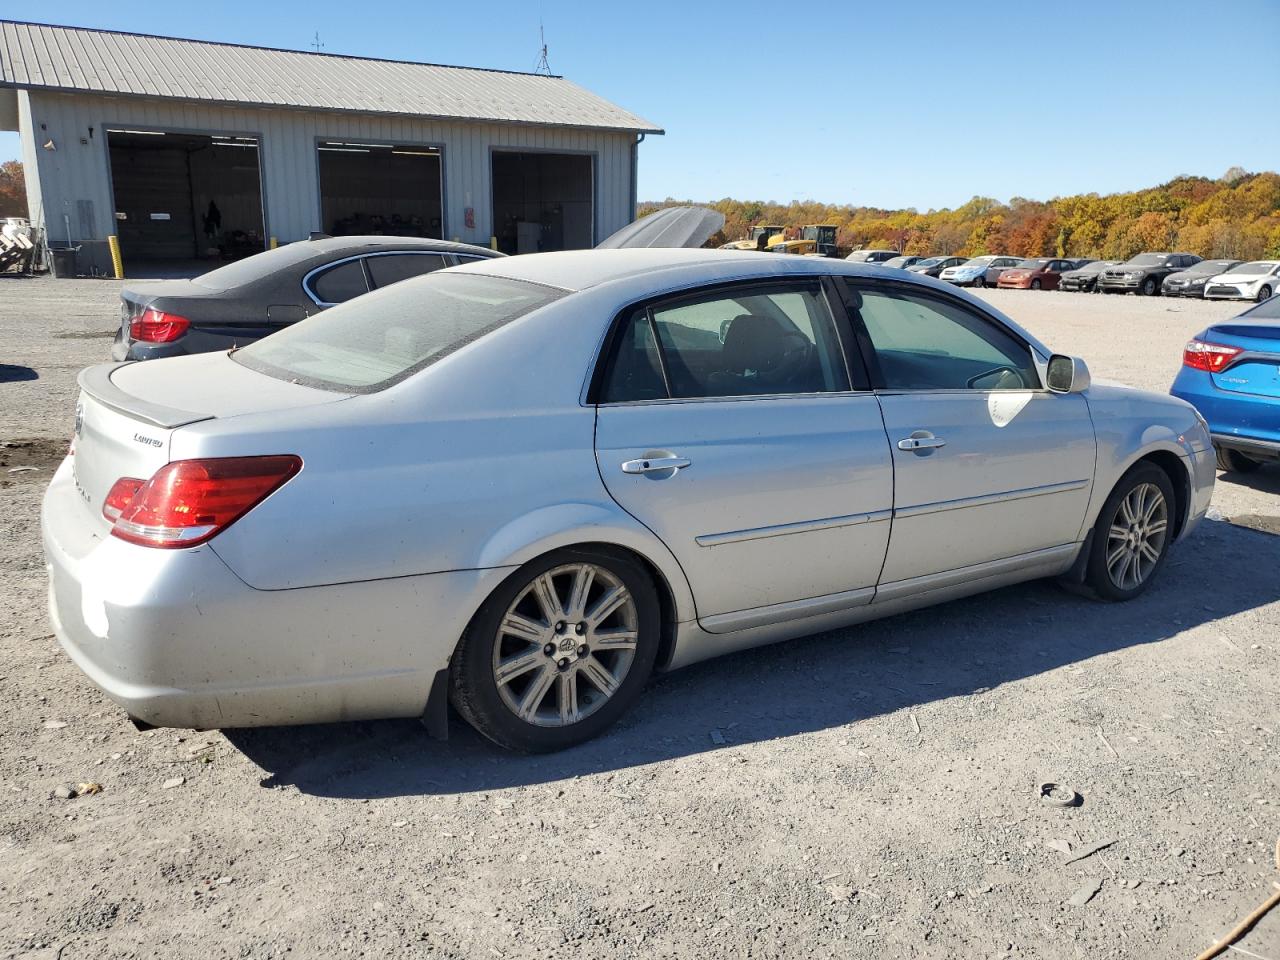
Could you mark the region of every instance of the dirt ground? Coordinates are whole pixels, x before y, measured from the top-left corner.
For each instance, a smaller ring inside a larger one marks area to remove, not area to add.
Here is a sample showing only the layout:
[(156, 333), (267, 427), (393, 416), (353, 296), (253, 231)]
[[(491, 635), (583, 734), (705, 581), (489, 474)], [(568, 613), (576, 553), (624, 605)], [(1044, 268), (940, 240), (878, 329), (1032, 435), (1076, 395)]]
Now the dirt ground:
[[(1176, 549), (1157, 586), (1133, 604), (1103, 606), (1039, 582), (881, 622), (722, 659), (655, 680), (636, 711), (604, 739), (558, 756), (527, 758), (498, 752), (456, 721), (448, 743), (435, 743), (412, 721), (232, 732), (138, 731), (62, 655), (47, 623), (38, 500), (72, 429), (76, 370), (106, 358), (118, 306), (114, 281), (0, 280), (0, 639), (0, 957), (46, 958), (359, 956), (364, 957), (663, 957), (1192, 958), (1271, 893), (1280, 820), (1280, 535), (1280, 468), (1218, 480), (1213, 518)], [(1086, 356), (1095, 375), (1165, 391), (1189, 336), (1239, 305), (999, 290), (986, 296), (1057, 349)], [(1280, 910), (1239, 944), (1255, 956), (1280, 958)], [(1084, 797), (1079, 807), (1048, 807), (1037, 795), (1044, 780), (1068, 785)], [(102, 792), (59, 800), (57, 787), (98, 783)]]

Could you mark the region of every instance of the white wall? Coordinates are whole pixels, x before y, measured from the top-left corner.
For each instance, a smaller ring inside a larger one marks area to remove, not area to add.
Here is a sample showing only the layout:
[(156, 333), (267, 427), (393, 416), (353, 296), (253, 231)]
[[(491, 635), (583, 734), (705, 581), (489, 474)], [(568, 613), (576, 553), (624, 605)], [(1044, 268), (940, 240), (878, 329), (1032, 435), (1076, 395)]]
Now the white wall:
[[(19, 111), (33, 218), (43, 197), (52, 240), (64, 240), (63, 210), (70, 215), (74, 241), (104, 241), (113, 224), (109, 163), (104, 128), (129, 128), (260, 136), (267, 234), (285, 242), (305, 238), (310, 231), (321, 229), (316, 149), (316, 138), (438, 145), (444, 149), (445, 237), (487, 245), (491, 234), (490, 150), (497, 147), (593, 153), (595, 157), (595, 240), (601, 239), (632, 221), (632, 134), (499, 124), (436, 122), (409, 118), (294, 110), (220, 107), (170, 100), (19, 91)], [(93, 235), (81, 235), (77, 201), (90, 200), (93, 206)], [(464, 210), (473, 207), (475, 227), (465, 227)], [(58, 148), (53, 153), (37, 147), (51, 137)]]

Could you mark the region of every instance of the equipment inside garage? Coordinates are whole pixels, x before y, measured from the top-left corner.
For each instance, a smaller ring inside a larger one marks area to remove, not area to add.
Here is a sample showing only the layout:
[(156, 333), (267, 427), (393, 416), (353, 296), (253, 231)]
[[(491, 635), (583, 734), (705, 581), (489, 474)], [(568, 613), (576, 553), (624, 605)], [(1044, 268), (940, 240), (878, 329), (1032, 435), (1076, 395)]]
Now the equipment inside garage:
[(258, 140), (252, 137), (163, 133), (127, 129), (107, 131), (117, 235), (125, 260), (234, 259), (262, 251), (265, 247)]
[(499, 250), (509, 254), (588, 248), (594, 245), (593, 228), (594, 218), (592, 157), (584, 155), (495, 151), (492, 155), (493, 224)]
[(337, 141), (322, 141), (318, 146), (322, 229), (332, 235), (393, 235), (443, 239), (441, 156), (438, 148), (407, 145), (349, 143)]

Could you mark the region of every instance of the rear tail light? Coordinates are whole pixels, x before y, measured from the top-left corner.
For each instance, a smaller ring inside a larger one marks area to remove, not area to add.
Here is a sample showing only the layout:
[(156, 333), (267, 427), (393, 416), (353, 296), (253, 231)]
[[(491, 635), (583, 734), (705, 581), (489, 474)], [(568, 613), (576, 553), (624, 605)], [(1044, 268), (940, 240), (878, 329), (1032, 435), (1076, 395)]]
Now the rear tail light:
[(113, 523), (118, 519), (141, 487), (146, 481), (136, 478), (125, 477), (117, 480), (108, 493), (102, 507), (103, 516), (109, 521)]
[(130, 336), (132, 340), (155, 343), (166, 343), (174, 341), (184, 334), (190, 325), (190, 321), (182, 316), (163, 312), (149, 307), (140, 315), (130, 321)]
[(1228, 346), (1194, 339), (1187, 343), (1184, 349), (1183, 364), (1188, 367), (1213, 373), (1223, 370), (1229, 362), (1242, 352), (1242, 348)]
[(139, 484), (120, 506), (111, 534), (128, 542), (145, 546), (164, 548), (187, 547), (207, 541), (248, 512), (296, 474), (302, 467), (302, 459), (291, 455), (174, 461), (164, 466), (145, 483), (127, 478), (116, 482), (103, 508), (104, 515), (111, 519), (108, 509), (112, 495), (119, 491), (118, 501), (128, 491), (127, 482)]

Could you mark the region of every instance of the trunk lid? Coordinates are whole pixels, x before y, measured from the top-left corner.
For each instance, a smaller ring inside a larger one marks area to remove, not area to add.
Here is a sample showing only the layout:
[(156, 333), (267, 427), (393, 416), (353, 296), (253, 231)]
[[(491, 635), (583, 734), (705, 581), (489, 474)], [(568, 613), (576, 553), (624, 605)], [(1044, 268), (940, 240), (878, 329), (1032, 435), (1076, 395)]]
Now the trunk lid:
[(1207, 330), (1203, 338), (1212, 342), (1240, 348), (1244, 351), (1240, 358), (1224, 370), (1211, 375), (1214, 385), (1221, 390), (1280, 399), (1280, 324), (1236, 322), (1216, 325)]
[(284, 410), (346, 400), (350, 395), (311, 388), (276, 379), (248, 370), (221, 352), (139, 363), (105, 364), (88, 368), (79, 375), (80, 396), (77, 402), (73, 475), (80, 498), (99, 524), (110, 526), (102, 514), (103, 501), (114, 483), (122, 477), (149, 478), (169, 460), (173, 435), (183, 426), (211, 419)]

